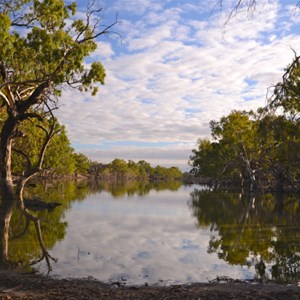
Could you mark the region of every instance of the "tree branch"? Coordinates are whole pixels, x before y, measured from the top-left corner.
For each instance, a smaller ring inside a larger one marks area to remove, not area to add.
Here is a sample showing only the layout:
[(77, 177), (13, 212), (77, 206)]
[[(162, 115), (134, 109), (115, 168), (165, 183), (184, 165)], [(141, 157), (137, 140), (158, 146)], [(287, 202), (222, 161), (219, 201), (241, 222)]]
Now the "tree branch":
[[(78, 40), (78, 44), (82, 44), (90, 40), (94, 40), (98, 38), (100, 36), (104, 34), (110, 33), (112, 32), (108, 30), (110, 29), (118, 23), (118, 15), (116, 15), (116, 17), (115, 21), (111, 24), (107, 26), (101, 31), (95, 34), (92, 34), (92, 35), (81, 40)], [(115, 32), (114, 32), (112, 33), (119, 34)]]
[(26, 101), (18, 102), (17, 104), (17, 108), (20, 114), (21, 114), (27, 111), (30, 107), (39, 102), (39, 101), (45, 92), (48, 87), (49, 89), (50, 84), (50, 80), (45, 80), (47, 81), (42, 82), (34, 91), (28, 98)]
[(39, 120), (41, 122), (44, 120), (43, 117), (36, 113), (26, 113), (18, 117), (18, 120), (22, 121), (30, 118), (34, 118)]
[[(276, 108), (278, 103), (276, 102), (280, 102), (283, 95), (286, 91), (285, 89), (288, 88), (291, 79), (290, 78), (294, 70), (300, 66), (300, 56), (298, 56), (296, 52), (292, 47), (291, 49), (294, 54), (294, 58), (291, 64), (286, 68), (285, 72), (282, 76), (282, 82), (278, 83), (274, 86), (273, 85), (274, 90), (272, 94), (267, 100), (268, 104), (267, 103), (267, 108)], [(296, 112), (296, 114), (294, 117), (298, 114)]]
[(33, 25), (29, 25), (33, 22), (37, 20), (37, 18), (34, 18), (30, 20), (25, 23), (19, 23), (16, 21), (11, 22), (11, 26), (18, 27), (34, 28), (34, 26)]

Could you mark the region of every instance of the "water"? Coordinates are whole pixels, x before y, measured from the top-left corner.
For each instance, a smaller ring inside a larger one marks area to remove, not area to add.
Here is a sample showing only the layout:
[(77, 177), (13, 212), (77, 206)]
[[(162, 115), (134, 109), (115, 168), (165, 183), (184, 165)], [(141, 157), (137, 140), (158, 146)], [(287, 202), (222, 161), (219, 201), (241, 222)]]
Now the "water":
[[(58, 259), (56, 263), (51, 261), (51, 275), (57, 277), (93, 277), (105, 282), (118, 282), (124, 284), (169, 284), (199, 282), (206, 282), (221, 276), (244, 280), (259, 278), (298, 280), (299, 274), (300, 236), (299, 199), (294, 196), (278, 199), (269, 194), (259, 198), (237, 194), (209, 192), (200, 186), (174, 186), (124, 185), (120, 186), (108, 184), (90, 188), (86, 185), (77, 186), (71, 185), (52, 186), (47, 189), (37, 187), (31, 190), (29, 194), (48, 194), (48, 202), (61, 197), (63, 205), (51, 211), (43, 211), (38, 213), (41, 220), (44, 241), (51, 256)], [(33, 261), (41, 256), (33, 225), (22, 238), (11, 241), (11, 260)], [(42, 273), (49, 273), (48, 264), (43, 260), (33, 266)], [(20, 217), (16, 214), (12, 221), (13, 232), (20, 232), (22, 227), (18, 221)]]

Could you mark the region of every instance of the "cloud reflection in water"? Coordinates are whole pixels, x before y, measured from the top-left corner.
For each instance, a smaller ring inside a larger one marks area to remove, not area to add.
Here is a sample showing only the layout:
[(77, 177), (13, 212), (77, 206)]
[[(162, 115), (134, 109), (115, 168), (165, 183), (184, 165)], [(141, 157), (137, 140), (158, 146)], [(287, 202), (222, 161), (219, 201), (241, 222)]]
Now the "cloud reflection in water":
[[(190, 191), (194, 188), (181, 187), (177, 192), (165, 191), (158, 192), (152, 191), (144, 197), (134, 196), (115, 199), (108, 193), (104, 192), (88, 196), (84, 201), (74, 202), (70, 210), (66, 212), (65, 219), (68, 223), (67, 233), (65, 239), (57, 244), (51, 251), (52, 255), (59, 258), (59, 262), (53, 266), (52, 275), (66, 277), (84, 277), (91, 276), (103, 281), (126, 280), (126, 284), (142, 284), (146, 282), (151, 284), (159, 282), (181, 283), (207, 281), (223, 275), (242, 279), (253, 277), (251, 269), (228, 265), (223, 261), (218, 259), (216, 254), (208, 254), (207, 249), (211, 234), (209, 228), (196, 228), (196, 221), (192, 216), (187, 204)], [(39, 265), (41, 272), (45, 266)]]

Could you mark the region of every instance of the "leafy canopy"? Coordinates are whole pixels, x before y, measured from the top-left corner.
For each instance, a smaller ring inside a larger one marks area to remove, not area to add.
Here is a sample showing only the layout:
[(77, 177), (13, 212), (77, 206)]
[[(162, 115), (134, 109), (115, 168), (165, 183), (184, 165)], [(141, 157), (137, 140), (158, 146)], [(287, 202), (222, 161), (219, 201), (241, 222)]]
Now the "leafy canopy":
[[(112, 24), (99, 30), (98, 26), (100, 9), (94, 8), (94, 3), (90, 3), (85, 20), (76, 19), (76, 2), (66, 5), (63, 0), (47, 0), (43, 1), (33, 0), (1, 0), (0, 5), (0, 65), (1, 69), (0, 84), (0, 97), (2, 101), (10, 105), (28, 100), (35, 90), (44, 83), (43, 88), (49, 90), (51, 95), (60, 95), (63, 84), (67, 84), (82, 91), (89, 91), (93, 94), (97, 93), (99, 83), (104, 84), (105, 71), (101, 63), (96, 61), (86, 65), (85, 60), (97, 47), (96, 40), (99, 36), (108, 32)], [(39, 98), (45, 100), (49, 94), (44, 93)]]

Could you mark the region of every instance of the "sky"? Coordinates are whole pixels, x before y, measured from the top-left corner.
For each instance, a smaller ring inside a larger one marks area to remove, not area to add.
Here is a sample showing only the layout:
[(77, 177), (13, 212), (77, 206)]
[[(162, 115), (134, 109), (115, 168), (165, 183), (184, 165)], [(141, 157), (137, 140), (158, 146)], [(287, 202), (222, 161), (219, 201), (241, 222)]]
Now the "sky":
[[(177, 166), (183, 171), (189, 170), (188, 160), (192, 149), (196, 147), (198, 138), (211, 138), (209, 124), (210, 120), (218, 120), (235, 109), (244, 110), (256, 109), (265, 105), (268, 88), (280, 81), (286, 67), (294, 56), (293, 50), (300, 52), (299, 19), (300, 9), (295, 9), (296, 0), (274, 1), (260, 0), (253, 13), (242, 11), (226, 23), (232, 6), (235, 1), (225, 0), (222, 9), (215, 7), (216, 0), (104, 0), (99, 2), (103, 9), (102, 24), (109, 25), (118, 15), (118, 24), (112, 29), (118, 34), (112, 33), (101, 37), (97, 42), (98, 48), (87, 60), (87, 65), (92, 61), (101, 61), (106, 69), (106, 81), (96, 96), (65, 90), (57, 115), (61, 124), (65, 125), (71, 143), (75, 150), (88, 156), (91, 160), (106, 163), (118, 158), (136, 161), (145, 160), (153, 166), (159, 165), (167, 167)], [(82, 16), (88, 1), (78, 0), (78, 16)]]

